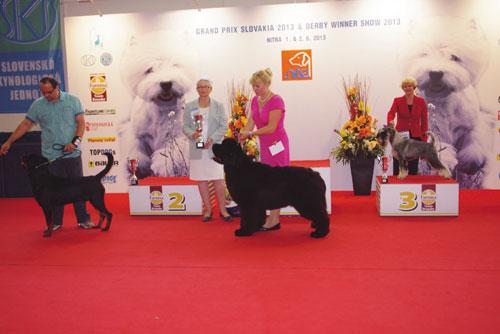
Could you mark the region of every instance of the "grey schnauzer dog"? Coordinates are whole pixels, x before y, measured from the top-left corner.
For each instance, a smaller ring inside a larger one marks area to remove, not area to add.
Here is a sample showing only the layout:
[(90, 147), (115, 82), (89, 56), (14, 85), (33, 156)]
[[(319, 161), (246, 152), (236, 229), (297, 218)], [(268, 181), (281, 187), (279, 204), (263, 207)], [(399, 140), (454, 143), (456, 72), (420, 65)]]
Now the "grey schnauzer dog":
[(434, 136), (429, 132), (427, 132), (432, 141), (429, 143), (412, 139), (407, 139), (397, 132), (393, 126), (389, 126), (379, 130), (377, 137), (378, 142), (384, 147), (390, 142), (392, 147), (392, 157), (398, 160), (400, 167), (398, 178), (403, 179), (408, 175), (408, 161), (419, 158), (427, 161), (432, 168), (438, 170), (440, 175), (446, 178), (451, 178), (451, 174), (449, 170), (440, 160), (436, 149)]

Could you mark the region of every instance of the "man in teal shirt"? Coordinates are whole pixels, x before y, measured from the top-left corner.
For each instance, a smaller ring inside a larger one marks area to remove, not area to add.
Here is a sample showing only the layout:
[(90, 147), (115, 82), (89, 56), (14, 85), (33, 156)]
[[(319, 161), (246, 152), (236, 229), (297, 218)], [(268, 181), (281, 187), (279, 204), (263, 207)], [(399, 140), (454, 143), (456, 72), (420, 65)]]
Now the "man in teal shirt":
[[(78, 98), (60, 90), (58, 82), (54, 79), (49, 77), (45, 77), (40, 80), (40, 91), (43, 96), (34, 101), (27, 112), (26, 117), (18, 126), (5, 143), (0, 147), (0, 155), (5, 155), (13, 143), (31, 129), (36, 122), (41, 128), (42, 155), (50, 161), (54, 160), (49, 166), (49, 170), (55, 175), (63, 177), (78, 177), (83, 176), (81, 155), (78, 149), (85, 128), (84, 113), (80, 102)], [(84, 202), (75, 202), (73, 204), (79, 227), (87, 229), (96, 227), (90, 221), (90, 216), (87, 211)], [(59, 229), (62, 225), (64, 206), (59, 206), (54, 211), (54, 225), (53, 230)]]

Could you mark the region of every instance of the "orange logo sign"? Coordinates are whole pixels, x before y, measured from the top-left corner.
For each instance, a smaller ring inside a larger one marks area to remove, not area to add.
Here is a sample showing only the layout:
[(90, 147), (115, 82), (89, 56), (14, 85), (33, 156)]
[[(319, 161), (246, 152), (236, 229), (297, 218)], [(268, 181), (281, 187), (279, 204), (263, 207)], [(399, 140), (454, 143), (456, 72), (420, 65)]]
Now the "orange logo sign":
[(282, 81), (299, 80), (312, 80), (312, 49), (307, 49), (305, 50), (282, 50)]

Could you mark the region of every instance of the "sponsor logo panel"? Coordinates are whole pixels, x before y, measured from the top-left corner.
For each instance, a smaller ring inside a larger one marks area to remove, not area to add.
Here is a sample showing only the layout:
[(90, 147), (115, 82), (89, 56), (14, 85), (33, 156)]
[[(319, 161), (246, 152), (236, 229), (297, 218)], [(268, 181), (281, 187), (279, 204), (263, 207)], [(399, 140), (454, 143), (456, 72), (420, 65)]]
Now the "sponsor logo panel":
[(150, 186), (150, 206), (152, 211), (162, 211), (163, 209), (163, 199), (162, 186)]
[(105, 128), (114, 127), (114, 123), (111, 121), (86, 121), (85, 124), (85, 128), (87, 132), (93, 131), (97, 131), (100, 128)]
[(85, 109), (85, 115), (112, 115), (116, 114), (116, 109)]
[(116, 137), (112, 136), (110, 137), (91, 137), (87, 138), (87, 141), (90, 143), (109, 142), (114, 142), (116, 141)]
[(81, 64), (84, 66), (89, 67), (93, 66), (96, 62), (97, 60), (95, 56), (91, 54), (84, 54), (80, 59)]
[(436, 192), (436, 185), (434, 184), (422, 184), (421, 205), (421, 210), (424, 211), (436, 211), (436, 203), (437, 199)]
[(89, 49), (92, 50), (98, 50), (103, 48), (104, 46), (104, 37), (102, 32), (94, 28), (89, 31)]
[(117, 181), (117, 175), (105, 175), (101, 180), (103, 184), (115, 184)]
[(113, 61), (113, 57), (112, 57), (111, 53), (107, 52), (105, 52), (101, 54), (100, 58), (100, 62), (103, 66), (107, 66), (111, 65), (112, 61)]
[[(89, 160), (88, 163), (89, 168), (102, 167), (106, 166), (107, 162), (107, 160)], [(119, 165), (119, 161), (118, 160), (114, 160), (113, 162), (113, 166), (117, 166)]]
[(105, 74), (91, 74), (90, 77), (90, 83), (91, 101), (94, 102), (103, 102), (107, 101), (107, 85), (106, 78)]
[(93, 149), (89, 149), (89, 153), (91, 156), (95, 156), (102, 155), (105, 153), (110, 153), (114, 156), (116, 155), (116, 151), (114, 149), (108, 148), (99, 149), (91, 148)]

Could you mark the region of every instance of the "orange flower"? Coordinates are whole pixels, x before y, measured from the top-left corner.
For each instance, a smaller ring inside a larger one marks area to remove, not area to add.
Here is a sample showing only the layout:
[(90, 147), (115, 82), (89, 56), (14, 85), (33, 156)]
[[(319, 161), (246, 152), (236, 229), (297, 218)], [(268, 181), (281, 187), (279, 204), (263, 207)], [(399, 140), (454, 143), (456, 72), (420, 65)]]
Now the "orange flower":
[(365, 127), (360, 129), (358, 137), (361, 138), (363, 138), (370, 134), (370, 129)]

